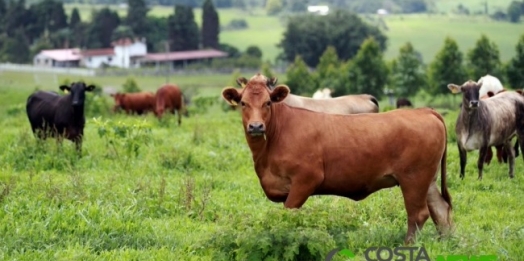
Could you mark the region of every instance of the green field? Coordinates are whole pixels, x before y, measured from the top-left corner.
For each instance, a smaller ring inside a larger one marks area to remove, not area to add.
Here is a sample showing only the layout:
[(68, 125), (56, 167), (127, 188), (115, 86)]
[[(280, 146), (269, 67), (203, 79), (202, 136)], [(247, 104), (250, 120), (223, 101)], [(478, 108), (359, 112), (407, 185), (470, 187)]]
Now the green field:
[[(190, 84), (201, 87), (201, 95), (216, 96), (216, 103), (207, 108), (190, 108), (193, 112), (189, 118), (183, 118), (181, 127), (176, 125), (174, 116), (161, 123), (150, 115), (143, 117), (108, 114), (87, 116), (83, 157), (78, 160), (74, 155), (73, 145), (67, 140), (59, 150), (53, 140), (38, 144), (32, 136), (24, 108), (25, 100), (35, 87), (31, 74), (2, 72), (0, 76), (0, 123), (2, 127), (0, 138), (0, 227), (0, 258), (6, 260), (323, 260), (329, 251), (336, 247), (348, 248), (358, 256), (352, 260), (362, 260), (364, 249), (374, 246), (398, 246), (402, 244), (406, 231), (406, 214), (399, 188), (383, 190), (358, 203), (347, 199), (331, 196), (311, 197), (301, 210), (285, 210), (281, 204), (271, 203), (265, 196), (253, 168), (251, 155), (243, 134), (240, 115), (236, 112), (225, 112), (218, 98), (221, 89), (230, 83), (230, 77), (211, 75), (180, 76), (175, 80), (183, 86)], [(520, 260), (524, 254), (524, 201), (520, 198), (524, 188), (523, 159), (516, 160), (515, 179), (508, 178), (506, 165), (495, 162), (485, 167), (483, 180), (478, 182), (476, 166), (477, 152), (470, 153), (465, 180), (460, 180), (458, 153), (451, 134), (448, 147), (448, 186), (454, 202), (453, 218), (456, 230), (451, 237), (438, 241), (434, 225), (428, 220), (415, 246), (424, 246), (433, 261), (437, 255), (497, 255), (499, 260)], [(143, 88), (153, 90), (155, 85), (162, 83), (162, 78), (140, 78), (136, 79)], [(96, 83), (116, 85), (122, 84), (126, 78), (96, 77)], [(457, 110), (446, 114), (448, 133), (452, 133)], [(128, 130), (123, 136), (114, 132), (115, 128)], [(59, 90), (52, 84), (46, 84), (42, 89)], [(137, 147), (137, 154), (126, 146)], [(339, 256), (332, 260), (345, 260)], [(79, 77), (68, 76), (73, 81)]]

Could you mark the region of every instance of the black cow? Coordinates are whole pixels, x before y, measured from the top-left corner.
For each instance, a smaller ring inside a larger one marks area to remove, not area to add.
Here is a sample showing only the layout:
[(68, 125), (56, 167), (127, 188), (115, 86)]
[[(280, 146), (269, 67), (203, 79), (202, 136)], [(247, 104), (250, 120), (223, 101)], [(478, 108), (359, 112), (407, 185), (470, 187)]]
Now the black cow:
[(54, 92), (40, 91), (34, 93), (29, 96), (27, 101), (26, 108), (27, 113), (33, 132), (38, 138), (45, 139), (48, 137), (56, 137), (60, 140), (65, 138), (75, 142), (77, 151), (81, 153), (83, 131), (85, 123), (84, 110), (85, 92), (94, 90), (95, 86), (91, 85), (87, 86), (82, 82), (77, 82), (67, 86), (63, 85), (59, 87), (62, 91), (68, 90), (69, 94), (61, 96)]
[(412, 107), (412, 105), (411, 101), (406, 98), (399, 98), (396, 103), (396, 107), (398, 108), (405, 107)]

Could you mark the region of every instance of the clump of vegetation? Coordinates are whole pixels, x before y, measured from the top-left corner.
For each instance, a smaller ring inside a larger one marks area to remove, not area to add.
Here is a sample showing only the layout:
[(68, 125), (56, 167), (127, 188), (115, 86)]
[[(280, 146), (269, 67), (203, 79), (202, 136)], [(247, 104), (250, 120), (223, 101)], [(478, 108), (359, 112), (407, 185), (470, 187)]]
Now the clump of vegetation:
[(125, 93), (134, 93), (143, 91), (139, 88), (139, 87), (134, 78), (127, 78), (123, 85), (122, 85), (124, 94)]

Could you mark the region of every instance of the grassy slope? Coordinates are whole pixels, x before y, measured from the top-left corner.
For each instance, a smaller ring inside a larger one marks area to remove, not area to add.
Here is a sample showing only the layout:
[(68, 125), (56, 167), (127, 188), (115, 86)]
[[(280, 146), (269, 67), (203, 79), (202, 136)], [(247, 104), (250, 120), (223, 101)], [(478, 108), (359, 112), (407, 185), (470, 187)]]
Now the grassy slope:
[[(385, 55), (388, 60), (397, 56), (399, 48), (408, 41), (412, 42), (415, 47), (422, 53), (426, 62), (431, 61), (442, 46), (446, 36), (453, 37), (458, 43), (462, 51), (466, 51), (473, 47), (476, 40), (484, 33), (498, 45), (503, 62), (509, 60), (515, 52), (515, 46), (519, 37), (523, 33), (524, 23), (514, 24), (506, 22), (495, 22), (485, 17), (475, 16), (470, 17), (450, 15), (393, 15), (385, 18), (389, 29), (386, 33), (389, 39), (389, 45)], [(280, 51), (276, 46), (282, 38), (285, 26), (284, 22), (277, 17), (268, 17), (260, 10), (250, 15), (235, 9), (219, 9), (221, 25), (226, 25), (233, 19), (245, 19), (249, 25), (249, 30), (233, 31), (223, 31), (220, 35), (220, 41), (235, 46), (241, 50), (245, 50), (250, 45), (260, 46), (265, 60), (273, 61)], [(167, 16), (173, 13), (173, 9), (169, 7), (152, 7), (150, 15)], [(84, 5), (80, 7), (82, 19), (90, 18), (90, 7)], [(197, 23), (201, 24), (201, 9), (195, 9), (195, 18)], [(70, 12), (72, 5), (66, 5), (66, 9)], [(477, 3), (471, 1), (471, 6)], [(124, 10), (119, 10), (123, 16)], [(442, 9), (447, 8), (443, 5)]]
[[(114, 123), (121, 122), (129, 126), (145, 121), (153, 130), (141, 144), (138, 157), (131, 159), (126, 167), (122, 148), (117, 153), (98, 135), (100, 127), (88, 116), (83, 159), (74, 160), (71, 142), (64, 142), (63, 153), (58, 153), (53, 141), (46, 142), (41, 150), (37, 148), (23, 111), (7, 115), (4, 109), (0, 109), (0, 122), (3, 127), (0, 139), (0, 200), (0, 255), (3, 259), (38, 260), (231, 260), (227, 255), (238, 249), (243, 253), (261, 253), (263, 248), (271, 253), (280, 250), (292, 253), (294, 242), (301, 242), (318, 251), (322, 257), (335, 246), (349, 248), (362, 258), (362, 252), (369, 246), (396, 246), (401, 244), (406, 231), (406, 216), (399, 188), (383, 190), (358, 203), (346, 199), (327, 196), (310, 198), (301, 211), (289, 211), (265, 198), (252, 166), (251, 156), (242, 133), (240, 116), (235, 112), (225, 113), (215, 106), (207, 113), (183, 119), (182, 127), (176, 126), (173, 118), (161, 125), (151, 116), (139, 118), (120, 116), (104, 118)], [(514, 180), (508, 179), (506, 166), (495, 162), (486, 167), (483, 181), (476, 181), (476, 152), (470, 153), (465, 181), (458, 178), (458, 152), (451, 139), (448, 151), (448, 182), (454, 205), (454, 219), (456, 231), (451, 239), (437, 241), (434, 225), (428, 220), (417, 245), (424, 245), (432, 258), (441, 254), (497, 254), (500, 260), (519, 260), (524, 253), (521, 244), (524, 239), (522, 220), (524, 205), (519, 196), (524, 189), (523, 160), (517, 160)], [(29, 78), (4, 72), (1, 79), (15, 79), (8, 89), (2, 82), (3, 97), (17, 97), (0, 101), (4, 108), (20, 104), (32, 89)], [(451, 129), (456, 116), (456, 112), (446, 115), (447, 126)], [(222, 88), (229, 80), (213, 76), (214, 83)], [(242, 256), (238, 260), (261, 260), (260, 256)], [(218, 95), (220, 88), (214, 88), (205, 93)], [(101, 78), (103, 82), (113, 82), (119, 79)], [(137, 78), (140, 83), (154, 80)], [(197, 81), (185, 76), (184, 81)]]

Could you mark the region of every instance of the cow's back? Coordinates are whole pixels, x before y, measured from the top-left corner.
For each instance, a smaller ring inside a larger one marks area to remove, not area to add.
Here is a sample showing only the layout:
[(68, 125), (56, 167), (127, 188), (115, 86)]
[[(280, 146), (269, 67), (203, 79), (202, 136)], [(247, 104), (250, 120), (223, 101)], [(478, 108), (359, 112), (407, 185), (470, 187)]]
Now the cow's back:
[(294, 95), (289, 95), (284, 101), (284, 103), (292, 107), (305, 109), (317, 112), (332, 114), (348, 114), (371, 113), (378, 112), (378, 103), (373, 96), (365, 94), (359, 95), (350, 95), (326, 99), (316, 99)]
[(156, 103), (157, 109), (160, 105), (160, 107), (179, 110), (182, 108), (183, 104), (183, 100), (182, 93), (179, 87), (175, 85), (170, 84), (168, 85), (164, 85), (157, 90), (156, 97)]
[(149, 92), (142, 92), (138, 93), (129, 93), (125, 95), (122, 101), (122, 102), (124, 109), (128, 109), (140, 113), (149, 111), (153, 110), (155, 101), (155, 96), (153, 93)]
[(504, 142), (504, 140), (496, 140), (502, 138), (512, 136), (515, 134), (516, 126), (516, 109), (517, 103), (522, 104), (524, 103), (524, 97), (515, 92), (502, 92), (491, 98), (484, 100), (484, 104), (488, 109), (491, 121), (490, 132), (491, 132), (490, 139), (490, 144), (500, 144)]
[(53, 124), (56, 111), (56, 107), (59, 100), (61, 96), (56, 93), (52, 92), (39, 91), (30, 95), (27, 100), (26, 105), (26, 110), (28, 118), (33, 128), (33, 129), (41, 127), (43, 125), (44, 121), (50, 124)]

